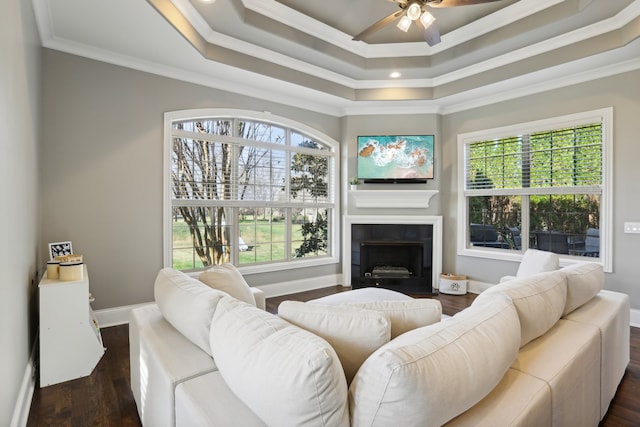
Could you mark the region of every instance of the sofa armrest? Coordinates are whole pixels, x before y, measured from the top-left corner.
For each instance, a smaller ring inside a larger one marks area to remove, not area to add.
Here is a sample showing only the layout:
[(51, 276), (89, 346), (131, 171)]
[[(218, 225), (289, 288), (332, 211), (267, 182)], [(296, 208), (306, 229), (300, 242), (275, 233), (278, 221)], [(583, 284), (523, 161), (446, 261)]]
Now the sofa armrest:
[(130, 362), (131, 387), (141, 421), (144, 426), (163, 427), (175, 427), (175, 387), (184, 381), (217, 370), (217, 366), (211, 357), (176, 330), (163, 316), (156, 304), (131, 309), (129, 320)]
[(251, 291), (255, 299), (256, 303), (256, 307), (262, 309), (262, 310), (266, 310), (266, 296), (264, 292), (260, 289), (255, 287), (250, 287)]

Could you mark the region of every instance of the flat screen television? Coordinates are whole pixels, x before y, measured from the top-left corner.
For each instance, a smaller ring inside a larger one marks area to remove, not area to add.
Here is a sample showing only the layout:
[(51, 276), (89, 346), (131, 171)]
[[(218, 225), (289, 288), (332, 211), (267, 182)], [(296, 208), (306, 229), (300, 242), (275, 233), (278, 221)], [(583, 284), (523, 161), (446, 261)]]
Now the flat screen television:
[(357, 176), (361, 181), (372, 183), (423, 183), (434, 178), (434, 135), (382, 135), (378, 136), (357, 136)]

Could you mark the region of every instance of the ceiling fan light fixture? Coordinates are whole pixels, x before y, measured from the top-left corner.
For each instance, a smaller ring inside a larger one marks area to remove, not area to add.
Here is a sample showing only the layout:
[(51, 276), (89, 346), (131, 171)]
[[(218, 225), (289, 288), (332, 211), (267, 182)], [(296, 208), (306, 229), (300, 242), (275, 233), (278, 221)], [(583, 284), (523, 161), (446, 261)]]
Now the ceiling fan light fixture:
[(416, 19), (420, 18), (422, 11), (422, 10), (421, 6), (417, 3), (413, 3), (407, 8), (406, 12), (406, 16), (410, 19), (415, 21)]
[(420, 16), (420, 21), (425, 29), (435, 22), (435, 17), (427, 11), (426, 11)]
[(407, 15), (403, 15), (400, 19), (397, 25), (397, 28), (404, 32), (407, 32), (411, 25), (412, 21)]

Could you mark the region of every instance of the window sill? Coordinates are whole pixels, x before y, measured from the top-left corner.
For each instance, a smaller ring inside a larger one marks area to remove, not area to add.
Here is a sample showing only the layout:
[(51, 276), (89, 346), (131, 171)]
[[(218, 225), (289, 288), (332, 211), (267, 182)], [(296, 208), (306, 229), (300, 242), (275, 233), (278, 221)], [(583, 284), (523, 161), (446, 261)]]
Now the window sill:
[(271, 263), (252, 265), (241, 265), (237, 267), (240, 272), (247, 275), (280, 271), (285, 270), (302, 268), (326, 265), (335, 264), (339, 263), (339, 259), (335, 257), (328, 256), (324, 257), (320, 257), (312, 259), (306, 259), (294, 260), (286, 262)]
[[(459, 256), (465, 256), (505, 261), (520, 262), (524, 253), (523, 251), (509, 251), (502, 249), (494, 249), (486, 248), (482, 249), (468, 248), (457, 251)], [(612, 271), (605, 266), (602, 258), (594, 257), (575, 256), (563, 254), (559, 254), (559, 263), (561, 268), (578, 262), (594, 262), (603, 264), (604, 272), (610, 273)]]

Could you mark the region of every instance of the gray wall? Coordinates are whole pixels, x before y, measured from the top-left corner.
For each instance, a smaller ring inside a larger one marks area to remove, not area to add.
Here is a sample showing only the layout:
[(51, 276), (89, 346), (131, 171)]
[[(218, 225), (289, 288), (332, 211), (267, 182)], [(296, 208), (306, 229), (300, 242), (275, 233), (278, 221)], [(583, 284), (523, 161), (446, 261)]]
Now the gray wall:
[[(640, 271), (637, 255), (640, 251), (640, 234), (623, 234), (623, 222), (628, 221), (640, 221), (640, 199), (638, 193), (640, 178), (638, 132), (638, 122), (640, 115), (640, 70), (576, 85), (489, 106), (445, 116), (443, 122), (443, 132), (446, 136), (443, 168), (446, 172), (443, 183), (445, 222), (445, 235), (455, 235), (455, 226), (457, 219), (457, 134), (607, 107), (614, 107), (614, 145), (613, 246), (613, 273), (605, 275), (605, 288), (630, 294), (632, 308), (640, 309), (640, 289), (637, 284)], [(503, 275), (515, 273), (518, 264), (456, 255), (455, 239), (446, 239), (444, 259), (448, 265), (445, 270), (452, 269), (477, 280), (494, 283)]]
[[(340, 136), (340, 119), (283, 105), (182, 82), (45, 49), (43, 53), (43, 159), (42, 172), (43, 234), (41, 245), (57, 241), (72, 240), (74, 252), (83, 254), (89, 271), (91, 291), (96, 299), (93, 308), (101, 309), (153, 301), (153, 282), (162, 262), (163, 113), (169, 111), (198, 108), (236, 108), (270, 112), (308, 125), (337, 140)], [(339, 264), (321, 267), (248, 276), (247, 280), (252, 286), (339, 273)]]
[[(97, 297), (95, 308), (107, 308), (151, 301), (153, 280), (162, 263), (162, 119), (163, 112), (187, 108), (218, 107), (266, 110), (311, 126), (343, 143), (343, 190), (347, 189), (346, 179), (355, 174), (355, 136), (367, 133), (434, 133), (436, 137), (436, 178), (421, 188), (439, 190), (426, 214), (444, 216), (444, 245), (443, 270), (466, 274), (473, 279), (493, 283), (501, 276), (515, 272), (516, 263), (457, 256), (455, 248), (457, 188), (457, 134), (610, 106), (614, 107), (615, 136), (614, 253), (614, 272), (606, 276), (606, 287), (631, 294), (633, 308), (640, 308), (640, 294), (635, 285), (638, 269), (632, 255), (639, 248), (640, 236), (621, 233), (623, 221), (640, 221), (639, 201), (634, 197), (640, 171), (634, 163), (640, 149), (634, 138), (636, 131), (635, 122), (640, 115), (638, 80), (640, 72), (629, 73), (472, 110), (442, 116), (435, 114), (353, 116), (338, 118), (156, 76), (53, 51), (44, 50), (43, 118), (43, 236), (40, 245), (59, 240), (71, 240), (76, 251), (84, 254), (90, 270), (92, 292)], [(250, 284), (261, 285), (340, 272), (339, 264), (325, 267), (249, 276)], [(392, 209), (359, 210), (349, 206), (348, 214), (399, 213)], [(406, 214), (419, 213), (403, 209)]]
[(0, 222), (3, 228), (0, 252), (0, 345), (2, 351), (0, 399), (0, 425), (5, 426), (11, 425), (15, 407), (19, 408), (13, 421), (26, 420), (22, 411), (29, 411), (19, 403), (21, 385), (28, 368), (28, 361), (35, 335), (36, 293), (37, 276), (39, 207), (38, 200), (38, 160), (40, 73), (40, 52), (39, 43), (31, 1), (9, 0), (3, 3), (0, 18), (0, 100), (0, 181), (3, 202), (0, 211)]

